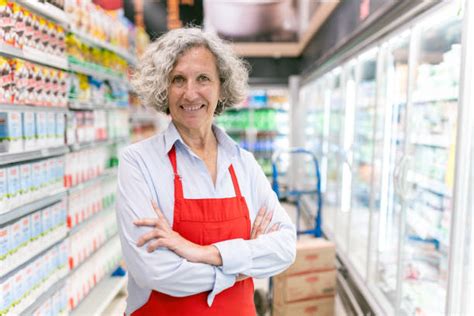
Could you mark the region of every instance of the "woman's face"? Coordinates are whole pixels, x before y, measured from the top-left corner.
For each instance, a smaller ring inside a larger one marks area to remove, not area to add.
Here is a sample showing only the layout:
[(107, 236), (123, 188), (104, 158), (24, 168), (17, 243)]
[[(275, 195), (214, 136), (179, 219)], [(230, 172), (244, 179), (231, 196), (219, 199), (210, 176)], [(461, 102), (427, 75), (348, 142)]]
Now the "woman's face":
[(211, 127), (214, 114), (220, 94), (220, 82), (214, 55), (206, 47), (195, 47), (190, 49), (178, 58), (176, 63), (170, 74), (169, 99), (169, 110), (174, 123), (179, 127), (193, 130), (198, 129), (202, 131)]

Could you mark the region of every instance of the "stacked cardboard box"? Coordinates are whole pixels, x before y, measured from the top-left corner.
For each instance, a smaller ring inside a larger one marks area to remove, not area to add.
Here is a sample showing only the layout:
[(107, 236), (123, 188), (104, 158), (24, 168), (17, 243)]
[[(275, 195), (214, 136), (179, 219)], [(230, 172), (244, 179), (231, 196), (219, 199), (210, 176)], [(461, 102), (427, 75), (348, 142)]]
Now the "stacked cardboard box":
[(306, 238), (298, 241), (297, 246), (297, 253), (295, 263), (283, 273), (273, 278), (273, 316), (307, 315), (330, 316), (334, 315), (334, 297), (336, 293), (335, 244), (321, 238)]

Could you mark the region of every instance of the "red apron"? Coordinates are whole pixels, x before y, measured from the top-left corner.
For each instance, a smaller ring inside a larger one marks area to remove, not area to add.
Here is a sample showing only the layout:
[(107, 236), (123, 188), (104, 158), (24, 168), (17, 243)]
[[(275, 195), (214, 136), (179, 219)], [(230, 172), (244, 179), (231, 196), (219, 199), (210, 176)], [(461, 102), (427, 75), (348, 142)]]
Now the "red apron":
[[(249, 239), (251, 227), (248, 208), (245, 199), (241, 194), (237, 179), (232, 164), (229, 168), (236, 196), (231, 198), (201, 199), (184, 199), (181, 179), (177, 172), (176, 152), (174, 147), (169, 151), (169, 156), (174, 172), (174, 192), (175, 197), (174, 208), (173, 230), (177, 232), (182, 236), (192, 242), (201, 245), (207, 245), (226, 240), (238, 238)], [(188, 315), (196, 316), (205, 315), (245, 316), (256, 315), (253, 297), (254, 291), (253, 280), (249, 278), (235, 284), (217, 295), (211, 307), (207, 303), (208, 292), (201, 293), (185, 297), (173, 297), (153, 290), (148, 302), (133, 313), (132, 316), (169, 315), (183, 316)]]

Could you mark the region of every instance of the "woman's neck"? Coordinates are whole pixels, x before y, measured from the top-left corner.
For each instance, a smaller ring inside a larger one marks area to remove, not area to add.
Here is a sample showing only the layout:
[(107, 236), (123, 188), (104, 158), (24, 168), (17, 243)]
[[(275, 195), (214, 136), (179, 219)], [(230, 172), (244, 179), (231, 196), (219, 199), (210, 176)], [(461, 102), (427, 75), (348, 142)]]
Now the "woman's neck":
[(191, 150), (199, 156), (214, 151), (217, 147), (217, 141), (215, 136), (212, 130), (212, 127), (200, 130), (191, 129), (175, 124), (176, 128), (178, 131), (184, 143), (189, 146)]

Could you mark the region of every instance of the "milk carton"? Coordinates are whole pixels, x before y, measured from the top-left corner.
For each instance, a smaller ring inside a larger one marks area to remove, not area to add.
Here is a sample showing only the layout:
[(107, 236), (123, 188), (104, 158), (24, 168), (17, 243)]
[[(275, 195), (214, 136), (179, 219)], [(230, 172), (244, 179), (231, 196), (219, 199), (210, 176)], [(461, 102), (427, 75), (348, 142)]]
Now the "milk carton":
[(37, 211), (32, 214), (31, 215), (31, 237), (32, 239), (36, 239), (39, 238), (42, 233), (42, 222), (41, 211)]
[(23, 128), (23, 132), (24, 148), (27, 152), (27, 150), (35, 149), (37, 145), (36, 142), (36, 133), (35, 118), (35, 114), (32, 112), (28, 112), (28, 111), (22, 113)]
[(20, 185), (20, 169), (18, 165), (9, 167), (6, 168), (7, 172), (7, 175), (8, 191), (7, 195), (8, 201), (10, 208), (14, 208), (19, 205)]
[[(11, 230), (11, 225), (7, 225), (3, 227), (0, 227), (0, 266), (3, 263), (11, 249), (11, 242), (12, 237)], [(0, 310), (1, 312), (1, 307)]]
[(46, 119), (47, 123), (46, 124), (46, 145), (49, 147), (55, 146), (56, 138), (56, 114), (58, 113), (52, 112), (47, 112)]
[(66, 121), (65, 114), (63, 113), (56, 113), (56, 119), (55, 140), (55, 144), (59, 146), (64, 144), (66, 128)]
[(36, 112), (35, 115), (36, 130), (36, 134), (37, 144), (39, 148), (43, 148), (47, 146), (46, 137), (47, 139), (47, 117), (45, 112)]
[(3, 282), (0, 278), (0, 314), (2, 314), (3, 315), (13, 302), (13, 291), (12, 287), (13, 279), (11, 278), (6, 278)]
[(42, 183), (41, 184), (42, 179), (41, 166), (41, 162), (36, 162), (32, 163), (32, 190), (34, 194), (35, 197), (41, 193), (40, 191)]
[(7, 212), (8, 208), (7, 203), (7, 196), (8, 192), (7, 181), (7, 172), (5, 168), (0, 167), (0, 214)]
[(20, 166), (20, 190), (22, 203), (27, 203), (25, 202), (31, 201), (32, 184), (31, 165), (30, 163), (25, 163), (21, 165)]
[(20, 152), (23, 150), (22, 125), (21, 112), (13, 111), (5, 111), (0, 113), (0, 153), (5, 152), (13, 153), (16, 152)]

